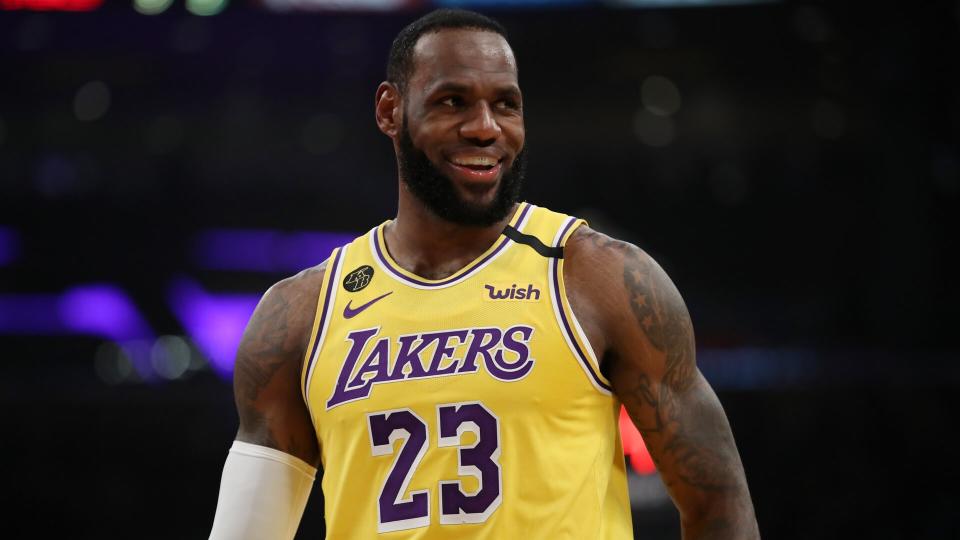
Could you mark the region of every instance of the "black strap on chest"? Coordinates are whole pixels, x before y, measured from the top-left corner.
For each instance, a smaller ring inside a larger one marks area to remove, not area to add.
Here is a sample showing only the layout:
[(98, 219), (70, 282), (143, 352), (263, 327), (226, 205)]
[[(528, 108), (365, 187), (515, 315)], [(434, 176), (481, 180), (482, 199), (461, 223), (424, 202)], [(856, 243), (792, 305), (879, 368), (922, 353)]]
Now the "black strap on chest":
[(502, 234), (517, 243), (526, 245), (530, 247), (543, 257), (563, 259), (563, 247), (553, 247), (545, 245), (540, 239), (532, 235), (526, 234), (521, 232), (512, 226), (508, 225), (503, 230)]

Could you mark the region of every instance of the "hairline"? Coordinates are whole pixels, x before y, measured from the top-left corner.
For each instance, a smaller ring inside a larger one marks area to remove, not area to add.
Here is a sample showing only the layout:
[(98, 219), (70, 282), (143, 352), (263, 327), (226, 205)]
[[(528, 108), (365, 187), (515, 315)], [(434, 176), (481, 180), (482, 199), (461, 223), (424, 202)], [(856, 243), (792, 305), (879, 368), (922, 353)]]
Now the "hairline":
[(416, 72), (418, 66), (417, 57), (417, 49), (423, 39), (430, 35), (438, 34), (445, 31), (461, 31), (480, 32), (492, 34), (500, 37), (506, 45), (514, 59), (514, 68), (516, 71), (516, 61), (512, 46), (506, 36), (493, 29), (479, 26), (438, 26), (424, 31), (420, 34), (412, 45), (410, 51), (410, 69), (404, 78), (403, 82), (391, 81), (387, 81), (395, 85), (401, 94), (405, 93), (410, 82), (413, 78)]

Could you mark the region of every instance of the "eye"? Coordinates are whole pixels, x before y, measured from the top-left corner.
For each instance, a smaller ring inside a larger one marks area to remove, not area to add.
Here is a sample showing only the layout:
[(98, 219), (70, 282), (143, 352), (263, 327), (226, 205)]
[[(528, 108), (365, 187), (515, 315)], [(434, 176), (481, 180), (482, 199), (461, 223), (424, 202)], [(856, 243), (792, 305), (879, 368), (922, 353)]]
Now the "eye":
[(458, 96), (450, 96), (443, 98), (440, 102), (441, 104), (450, 107), (460, 107), (464, 103), (462, 99)]
[(514, 110), (519, 110), (521, 107), (519, 101), (512, 99), (504, 99), (496, 103), (496, 106), (501, 109)]

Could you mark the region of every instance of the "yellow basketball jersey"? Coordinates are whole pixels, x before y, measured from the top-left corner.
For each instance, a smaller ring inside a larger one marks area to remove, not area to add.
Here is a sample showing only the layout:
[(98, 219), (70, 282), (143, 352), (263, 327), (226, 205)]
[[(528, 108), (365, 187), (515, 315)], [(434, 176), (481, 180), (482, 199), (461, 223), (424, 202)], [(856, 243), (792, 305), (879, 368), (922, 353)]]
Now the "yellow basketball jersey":
[(302, 374), (303, 392), (321, 445), (327, 536), (332, 539), (447, 539), (632, 539), (632, 525), (618, 425), (619, 404), (600, 370), (595, 356), (566, 299), (563, 278), (562, 246), (582, 221), (521, 202), (508, 227), (489, 250), (449, 278), (431, 281), (404, 270), (391, 257), (384, 242), (384, 224), (331, 253)]

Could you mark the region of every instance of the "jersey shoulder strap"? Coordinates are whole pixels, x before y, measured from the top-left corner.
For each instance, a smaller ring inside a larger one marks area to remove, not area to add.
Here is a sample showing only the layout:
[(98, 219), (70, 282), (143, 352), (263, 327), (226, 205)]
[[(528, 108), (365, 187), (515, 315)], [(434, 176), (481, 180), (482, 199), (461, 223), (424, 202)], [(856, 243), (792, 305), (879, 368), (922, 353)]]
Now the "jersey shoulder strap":
[(563, 259), (563, 246), (575, 230), (587, 221), (540, 207), (534, 207), (531, 217), (524, 225), (522, 232), (509, 224), (502, 233), (515, 242), (529, 247), (545, 258)]

